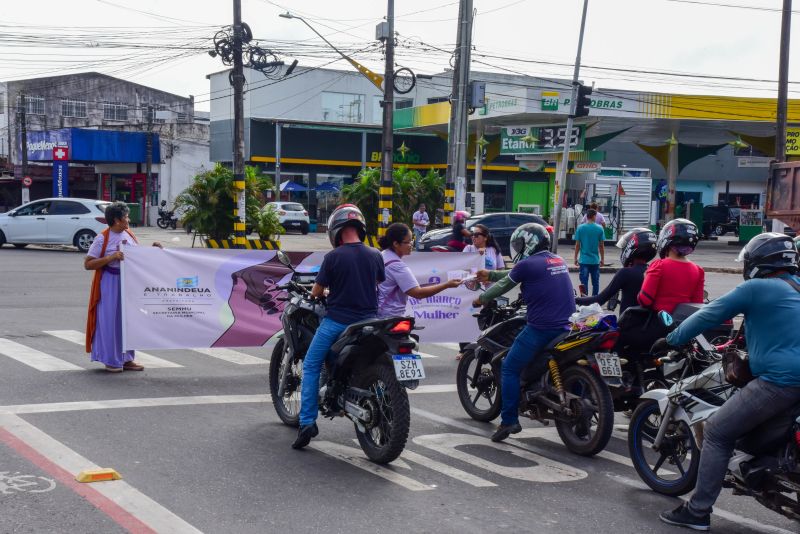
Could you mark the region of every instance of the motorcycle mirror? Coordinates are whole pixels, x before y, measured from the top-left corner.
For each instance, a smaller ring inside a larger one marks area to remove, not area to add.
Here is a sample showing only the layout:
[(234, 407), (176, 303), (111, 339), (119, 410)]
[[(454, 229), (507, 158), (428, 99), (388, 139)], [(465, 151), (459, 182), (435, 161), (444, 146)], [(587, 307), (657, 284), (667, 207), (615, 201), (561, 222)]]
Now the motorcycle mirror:
[(669, 313), (665, 311), (661, 311), (658, 315), (661, 321), (664, 326), (668, 327), (672, 326), (673, 322), (674, 322), (673, 318)]
[(162, 200), (160, 204), (162, 207), (166, 206), (167, 203), (166, 200)]
[(277, 256), (280, 263), (287, 267), (291, 267), (291, 261), (289, 257), (284, 251), (280, 250), (277, 251)]

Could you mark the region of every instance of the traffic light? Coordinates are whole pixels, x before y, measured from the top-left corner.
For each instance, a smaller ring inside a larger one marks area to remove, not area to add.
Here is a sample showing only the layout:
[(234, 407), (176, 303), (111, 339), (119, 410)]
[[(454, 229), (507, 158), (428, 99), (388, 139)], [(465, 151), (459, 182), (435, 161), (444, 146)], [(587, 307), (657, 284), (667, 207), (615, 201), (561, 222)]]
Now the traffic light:
[(589, 115), (591, 100), (590, 96), (593, 91), (592, 87), (579, 84), (577, 93), (575, 113), (574, 117), (581, 117)]

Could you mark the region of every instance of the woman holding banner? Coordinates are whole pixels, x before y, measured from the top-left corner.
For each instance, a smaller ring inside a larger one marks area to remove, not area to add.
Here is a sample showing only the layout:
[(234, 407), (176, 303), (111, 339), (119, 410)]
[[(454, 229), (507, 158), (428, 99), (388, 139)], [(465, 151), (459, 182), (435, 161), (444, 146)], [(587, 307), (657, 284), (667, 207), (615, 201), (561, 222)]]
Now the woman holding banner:
[[(134, 351), (122, 351), (121, 291), (120, 276), (120, 263), (125, 258), (120, 246), (137, 246), (138, 241), (129, 228), (129, 207), (120, 201), (109, 205), (105, 211), (106, 221), (109, 227), (94, 239), (85, 259), (84, 264), (85, 270), (95, 270), (90, 296), (86, 334), (86, 352), (91, 352), (91, 360), (105, 364), (106, 371), (117, 373), (124, 370), (141, 371), (145, 368), (134, 362)], [(162, 247), (159, 243), (154, 242), (154, 246)]]
[(404, 316), (408, 296), (417, 299), (422, 299), (435, 295), (448, 288), (458, 287), (462, 280), (455, 279), (437, 284), (428, 285), (421, 287), (409, 267), (401, 259), (412, 252), (412, 233), (408, 226), (402, 223), (393, 223), (386, 229), (386, 234), (379, 239), (385, 268), (385, 281), (378, 286), (378, 317)]

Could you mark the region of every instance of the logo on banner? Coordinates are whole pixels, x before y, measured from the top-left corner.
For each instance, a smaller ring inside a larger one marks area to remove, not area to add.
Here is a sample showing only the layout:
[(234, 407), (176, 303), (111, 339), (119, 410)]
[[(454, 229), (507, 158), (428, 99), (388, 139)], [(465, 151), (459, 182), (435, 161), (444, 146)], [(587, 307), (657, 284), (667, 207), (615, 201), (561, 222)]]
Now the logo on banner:
[(68, 160), (69, 149), (66, 147), (55, 147), (53, 150), (53, 159), (57, 161), (61, 161)]
[(193, 288), (197, 288), (199, 285), (199, 276), (194, 276), (192, 277), (183, 277), (177, 279), (176, 287), (179, 289)]

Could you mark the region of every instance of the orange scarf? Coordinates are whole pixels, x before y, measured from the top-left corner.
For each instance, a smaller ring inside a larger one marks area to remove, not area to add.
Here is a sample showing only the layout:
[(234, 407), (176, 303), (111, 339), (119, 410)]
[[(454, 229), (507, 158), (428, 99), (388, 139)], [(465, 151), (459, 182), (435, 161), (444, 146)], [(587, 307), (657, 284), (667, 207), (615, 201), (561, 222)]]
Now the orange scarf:
[[(86, 329), (85, 350), (87, 353), (91, 353), (93, 340), (96, 328), (97, 307), (101, 297), (100, 290), (100, 283), (104, 268), (95, 270), (90, 294)], [(110, 227), (101, 233), (104, 240), (99, 258), (104, 258), (108, 243)], [(134, 242), (139, 243), (134, 234), (129, 230), (126, 232), (133, 238)]]

